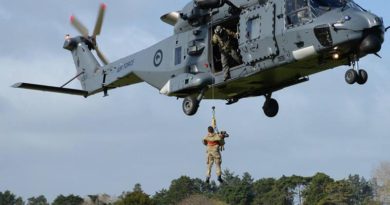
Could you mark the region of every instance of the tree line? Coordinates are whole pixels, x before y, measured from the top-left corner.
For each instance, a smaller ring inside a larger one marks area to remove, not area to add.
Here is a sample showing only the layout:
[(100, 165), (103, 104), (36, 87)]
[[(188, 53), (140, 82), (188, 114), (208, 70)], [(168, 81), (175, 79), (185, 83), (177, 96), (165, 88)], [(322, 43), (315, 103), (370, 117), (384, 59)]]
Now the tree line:
[[(140, 184), (136, 184), (132, 191), (125, 192), (119, 197), (114, 199), (105, 194), (105, 198), (98, 195), (92, 195), (88, 196), (89, 201), (77, 195), (59, 196), (55, 198), (51, 205), (177, 205), (278, 205), (378, 205), (390, 202), (390, 163), (381, 164), (381, 169), (377, 169), (373, 179), (368, 180), (358, 175), (351, 175), (344, 179), (340, 180), (336, 180), (323, 173), (318, 173), (311, 177), (293, 176), (283, 176), (279, 179), (271, 178), (266, 178), (254, 180), (249, 173), (244, 173), (241, 177), (226, 169), (223, 173), (224, 184), (217, 185), (213, 180), (209, 185), (199, 178), (191, 178), (186, 175), (172, 181), (169, 188), (160, 190), (151, 196), (144, 192)], [(9, 191), (0, 192), (0, 205), (50, 205), (45, 196), (31, 197), (25, 201), (20, 197), (18, 197)]]

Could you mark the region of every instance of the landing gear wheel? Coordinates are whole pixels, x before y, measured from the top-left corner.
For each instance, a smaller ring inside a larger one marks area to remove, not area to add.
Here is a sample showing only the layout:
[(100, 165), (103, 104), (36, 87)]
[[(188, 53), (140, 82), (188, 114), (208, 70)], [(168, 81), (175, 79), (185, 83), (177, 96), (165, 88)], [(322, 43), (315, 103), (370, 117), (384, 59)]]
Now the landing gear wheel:
[(358, 84), (362, 85), (366, 83), (368, 79), (368, 74), (365, 70), (361, 69), (358, 71), (358, 75), (357, 82)]
[(197, 111), (199, 107), (199, 102), (195, 96), (188, 96), (183, 100), (183, 104), (182, 105), (183, 111), (186, 115), (190, 116), (194, 115)]
[(279, 108), (278, 102), (275, 99), (271, 98), (266, 100), (263, 106), (263, 109), (264, 113), (266, 116), (271, 118), (276, 116), (278, 112)]
[(358, 74), (354, 69), (349, 69), (346, 73), (345, 75), (345, 79), (348, 84), (355, 84), (353, 83), (357, 82), (358, 78)]

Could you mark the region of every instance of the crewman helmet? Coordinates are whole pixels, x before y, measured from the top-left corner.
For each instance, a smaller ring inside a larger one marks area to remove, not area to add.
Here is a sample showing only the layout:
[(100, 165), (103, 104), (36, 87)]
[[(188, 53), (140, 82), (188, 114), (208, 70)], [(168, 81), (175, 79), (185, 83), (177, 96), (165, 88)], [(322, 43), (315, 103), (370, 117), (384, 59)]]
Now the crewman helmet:
[(216, 34), (221, 34), (223, 30), (221, 26), (217, 26), (214, 31), (215, 31)]

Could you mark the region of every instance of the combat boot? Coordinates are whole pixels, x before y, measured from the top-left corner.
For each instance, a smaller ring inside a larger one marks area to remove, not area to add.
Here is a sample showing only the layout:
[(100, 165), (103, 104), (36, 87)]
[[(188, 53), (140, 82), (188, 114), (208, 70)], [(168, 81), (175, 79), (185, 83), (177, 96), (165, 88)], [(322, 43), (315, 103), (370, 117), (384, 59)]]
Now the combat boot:
[(206, 177), (205, 183), (206, 182), (208, 185), (210, 182), (210, 177)]
[(222, 184), (224, 182), (221, 176), (220, 177), (219, 175), (217, 180)]

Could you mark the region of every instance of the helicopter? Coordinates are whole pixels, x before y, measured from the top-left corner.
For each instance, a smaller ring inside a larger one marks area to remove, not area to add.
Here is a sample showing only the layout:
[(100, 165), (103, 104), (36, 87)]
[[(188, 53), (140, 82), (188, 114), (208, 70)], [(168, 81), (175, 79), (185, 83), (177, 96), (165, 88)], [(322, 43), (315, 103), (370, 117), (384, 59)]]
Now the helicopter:
[[(168, 13), (160, 17), (162, 21), (172, 26), (174, 30), (173, 35), (150, 47), (111, 63), (99, 49), (96, 38), (101, 32), (106, 6), (101, 4), (93, 34), (89, 35), (88, 29), (75, 17), (71, 16), (71, 24), (82, 34), (76, 37), (66, 36), (63, 48), (71, 52), (78, 74), (60, 87), (27, 83), (16, 83), (12, 87), (83, 96), (85, 98), (102, 92), (104, 97), (108, 96), (108, 91), (117, 88), (138, 83), (145, 82), (159, 90), (160, 94), (183, 99), (182, 108), (184, 113), (189, 116), (196, 114), (202, 99), (225, 100), (227, 105), (233, 104), (244, 98), (264, 96), (265, 100), (262, 108), (266, 117), (275, 117), (280, 109), (276, 99), (272, 98), (272, 94), (282, 89), (308, 81), (310, 75), (344, 65), (351, 67), (345, 72), (345, 79), (348, 84), (365, 84), (369, 78), (367, 72), (359, 67), (359, 60), (370, 54), (379, 56), (385, 33), (390, 27), (385, 28), (382, 18), (364, 9), (352, 0), (192, 0), (181, 10)], [(240, 57), (240, 62), (233, 61), (229, 62), (229, 78), (225, 80), (222, 50), (211, 41), (217, 28), (228, 29), (236, 34), (236, 38), (229, 39)], [(74, 79), (80, 80), (82, 89), (65, 88)], [(100, 63), (92, 52), (94, 49), (100, 60)]]

